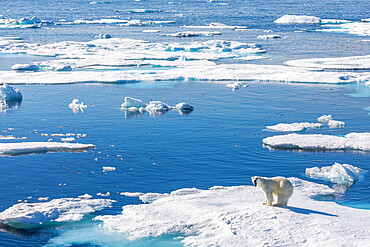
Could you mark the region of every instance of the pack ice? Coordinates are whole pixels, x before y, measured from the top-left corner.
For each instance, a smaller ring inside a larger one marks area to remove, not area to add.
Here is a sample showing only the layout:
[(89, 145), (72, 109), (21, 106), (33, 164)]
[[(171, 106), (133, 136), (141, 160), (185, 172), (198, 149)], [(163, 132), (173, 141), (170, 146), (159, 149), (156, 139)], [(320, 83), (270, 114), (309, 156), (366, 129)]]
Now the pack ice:
[(0, 156), (12, 156), (23, 155), (43, 153), (52, 152), (81, 152), (90, 149), (94, 148), (95, 146), (91, 144), (68, 143), (50, 142), (21, 142), (17, 143), (0, 143)]
[(78, 221), (82, 219), (84, 215), (99, 211), (111, 205), (114, 201), (106, 199), (88, 199), (80, 197), (82, 198), (64, 198), (51, 200), (50, 202), (32, 203), (22, 203), (16, 204), (0, 213), (0, 223), (19, 229), (28, 229), (40, 227), (53, 222), (69, 222)]
[(347, 164), (343, 164), (335, 163), (334, 165), (330, 166), (320, 167), (306, 168), (306, 175), (312, 178), (327, 180), (328, 180), (334, 183), (341, 184), (352, 184), (359, 180), (360, 176), (363, 171), (363, 170), (357, 167)]
[(329, 150), (336, 151), (340, 150), (357, 151), (361, 151), (370, 152), (370, 133), (350, 133), (344, 136), (337, 136), (317, 134), (293, 134), (274, 136), (263, 139), (263, 142), (267, 147), (283, 149), (291, 149), (314, 150)]
[[(289, 178), (294, 186), (294, 193), (291, 199), (291, 205), (285, 208), (263, 206), (264, 197), (263, 193), (251, 186), (241, 186), (227, 187), (217, 186), (206, 190), (202, 190), (194, 188), (182, 189), (166, 194), (148, 193), (139, 197), (145, 204), (124, 206), (120, 215), (97, 216), (95, 220), (102, 221), (102, 225), (105, 229), (123, 234), (131, 240), (149, 237), (157, 237), (163, 235), (183, 236), (182, 243), (187, 246), (338, 246), (338, 243), (347, 246), (362, 246), (370, 241), (370, 229), (368, 225), (370, 214), (368, 210), (355, 209), (338, 205), (333, 202), (314, 201), (311, 197), (320, 194), (327, 195), (335, 192), (327, 186), (309, 182), (295, 178)], [(361, 216), (361, 221), (357, 220)]]

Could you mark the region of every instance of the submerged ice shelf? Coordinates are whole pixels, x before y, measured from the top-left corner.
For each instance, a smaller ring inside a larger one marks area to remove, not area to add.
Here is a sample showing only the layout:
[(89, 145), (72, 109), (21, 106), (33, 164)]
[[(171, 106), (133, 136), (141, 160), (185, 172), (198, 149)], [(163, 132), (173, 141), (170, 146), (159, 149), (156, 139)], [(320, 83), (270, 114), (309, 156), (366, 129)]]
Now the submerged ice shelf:
[[(51, 200), (50, 202), (32, 203), (22, 203), (16, 204), (0, 213), (0, 223), (19, 229), (28, 229), (42, 227), (47, 224), (58, 222), (73, 222), (81, 220), (84, 215), (99, 211), (111, 205), (115, 201), (107, 199), (90, 199), (86, 197), (72, 198), (64, 198)], [(42, 199), (38, 201), (44, 200)]]
[(95, 146), (91, 144), (68, 143), (50, 142), (21, 142), (17, 143), (0, 143), (0, 156), (12, 156), (23, 155), (43, 153), (52, 152), (81, 152), (90, 149), (94, 148)]
[[(163, 235), (183, 235), (182, 243), (191, 246), (207, 246), (211, 245), (224, 246), (258, 246), (262, 244), (268, 246), (299, 246), (303, 245), (312, 246), (320, 245), (335, 246), (339, 243), (346, 245), (361, 245), (366, 243), (370, 240), (369, 229), (366, 224), (370, 219), (370, 211), (354, 209), (337, 205), (333, 202), (315, 202), (311, 197), (319, 194), (323, 195), (334, 194), (333, 190), (326, 186), (309, 182), (295, 178), (289, 178), (294, 186), (294, 193), (287, 208), (269, 207), (262, 205), (264, 198), (263, 193), (251, 186), (242, 186), (226, 187), (218, 186), (205, 190), (193, 188), (176, 190), (168, 194), (147, 193), (142, 195), (138, 194), (140, 199), (147, 204), (123, 206), (121, 215), (97, 216), (95, 220), (102, 221), (104, 229), (125, 234), (131, 240), (148, 237), (157, 237)], [(357, 220), (360, 213), (363, 220)]]
[(340, 151), (338, 150), (347, 151), (359, 151), (370, 152), (370, 133), (350, 133), (344, 136), (337, 136), (317, 134), (295, 134), (281, 135), (269, 137), (263, 139), (263, 143), (268, 147), (282, 149), (291, 149), (314, 150), (323, 150)]

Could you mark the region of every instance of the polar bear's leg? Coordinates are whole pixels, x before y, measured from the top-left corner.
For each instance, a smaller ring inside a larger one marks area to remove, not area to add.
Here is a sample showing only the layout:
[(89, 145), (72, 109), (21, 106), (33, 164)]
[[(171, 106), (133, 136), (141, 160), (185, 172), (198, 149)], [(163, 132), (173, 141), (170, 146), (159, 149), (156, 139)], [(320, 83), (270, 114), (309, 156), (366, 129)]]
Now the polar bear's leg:
[(266, 199), (266, 203), (263, 203), (263, 205), (272, 206), (273, 199), (273, 195), (272, 192), (265, 192)]
[(272, 206), (276, 206), (283, 207), (286, 200), (285, 196), (281, 194), (276, 194), (277, 198), (277, 203)]

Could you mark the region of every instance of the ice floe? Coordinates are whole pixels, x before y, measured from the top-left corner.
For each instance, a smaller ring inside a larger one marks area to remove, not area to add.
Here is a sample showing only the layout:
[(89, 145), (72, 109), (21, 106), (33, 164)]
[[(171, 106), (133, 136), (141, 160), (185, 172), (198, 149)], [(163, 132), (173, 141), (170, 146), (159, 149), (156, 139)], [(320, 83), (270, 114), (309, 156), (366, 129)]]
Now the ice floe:
[(223, 33), (219, 32), (195, 32), (187, 31), (185, 32), (180, 32), (169, 34), (161, 34), (162, 36), (177, 37), (186, 37), (203, 36), (209, 36), (220, 35)]
[(363, 171), (362, 169), (348, 164), (343, 164), (335, 163), (334, 165), (330, 166), (320, 167), (306, 168), (306, 175), (312, 178), (327, 180), (338, 184), (352, 184), (359, 180), (360, 176)]
[(326, 124), (331, 128), (339, 128), (345, 126), (345, 122), (341, 121), (334, 120), (332, 119), (332, 115), (324, 115), (320, 117), (317, 120), (322, 123)]
[(297, 15), (285, 15), (274, 21), (275, 23), (284, 24), (318, 24), (321, 22), (321, 18), (313, 16)]
[(299, 132), (308, 129), (315, 128), (319, 128), (323, 126), (323, 124), (319, 123), (312, 123), (306, 122), (302, 122), (300, 123), (292, 123), (290, 124), (280, 123), (276, 125), (270, 126), (266, 126), (267, 129), (270, 130), (282, 132)]
[(347, 22), (349, 23), (329, 24), (323, 25), (321, 26), (325, 29), (318, 29), (315, 31), (330, 32), (341, 32), (348, 33), (356, 35), (365, 36), (370, 36), (370, 22)]
[(200, 26), (186, 25), (180, 27), (184, 28), (199, 29), (235, 29), (246, 29), (249, 27), (245, 26), (231, 26), (220, 23), (211, 23), (209, 24), (204, 26)]
[(95, 146), (91, 144), (68, 143), (50, 142), (21, 142), (17, 143), (0, 143), (0, 156), (12, 156), (23, 155), (43, 153), (52, 152), (81, 152), (90, 149), (94, 148)]
[(115, 201), (103, 199), (68, 198), (62, 198), (60, 199), (55, 199), (48, 202), (34, 203), (20, 203), (13, 206), (0, 213), (0, 223), (16, 228), (23, 229), (28, 229), (42, 227), (43, 225), (58, 222), (69, 222), (78, 221), (82, 219), (84, 215), (99, 211), (111, 205)]
[(179, 103), (174, 107), (177, 109), (181, 111), (185, 111), (183, 112), (189, 111), (189, 112), (194, 110), (194, 107), (186, 103)]
[(11, 67), (12, 70), (19, 70), (34, 71), (38, 70), (40, 68), (36, 65), (32, 64), (16, 64)]
[[(148, 237), (156, 237), (168, 234), (178, 236), (182, 236), (181, 241), (186, 246), (277, 246), (299, 246), (303, 245), (312, 246), (336, 246), (339, 242), (344, 245), (364, 245), (370, 240), (369, 229), (366, 224), (370, 219), (370, 212), (366, 210), (355, 209), (338, 205), (333, 202), (322, 202), (314, 201), (311, 197), (320, 194), (324, 195), (333, 194), (335, 191), (324, 185), (309, 182), (295, 178), (289, 178), (294, 186), (294, 193), (291, 199), (291, 206), (284, 208), (262, 206), (264, 199), (263, 193), (251, 186), (243, 186), (225, 187), (219, 186), (204, 190), (192, 188), (175, 191), (170, 194), (162, 194), (150, 193), (139, 196), (144, 202), (149, 194), (151, 204), (132, 205), (124, 206), (120, 215), (99, 216), (94, 219), (102, 222), (105, 229), (124, 234), (130, 240)], [(362, 220), (358, 221), (359, 214)]]
[(0, 86), (0, 100), (9, 101), (22, 101), (22, 94), (19, 89), (16, 88), (8, 85), (7, 84), (3, 84), (5, 85)]
[(282, 37), (279, 35), (261, 35), (256, 38), (266, 40), (269, 39), (279, 39)]
[(69, 104), (69, 108), (72, 109), (73, 113), (75, 113), (79, 112), (80, 109), (81, 111), (82, 113), (84, 109), (87, 108), (87, 104), (86, 106), (82, 101), (80, 104), (78, 99), (73, 99), (73, 101)]
[(350, 133), (344, 136), (337, 136), (317, 134), (293, 134), (274, 136), (263, 139), (263, 142), (266, 146), (271, 148), (286, 149), (316, 150), (343, 151), (359, 151), (370, 152), (370, 133)]
[(370, 70), (370, 54), (365, 56), (340, 57), (336, 58), (325, 58), (307, 59), (293, 60), (285, 62), (286, 65), (305, 68), (329, 69), (348, 70)]
[(143, 107), (144, 109), (146, 106), (146, 104), (142, 101), (139, 99), (137, 99), (129, 97), (125, 97), (125, 101), (126, 102), (122, 103), (121, 107), (124, 108), (130, 108), (132, 107), (139, 108)]

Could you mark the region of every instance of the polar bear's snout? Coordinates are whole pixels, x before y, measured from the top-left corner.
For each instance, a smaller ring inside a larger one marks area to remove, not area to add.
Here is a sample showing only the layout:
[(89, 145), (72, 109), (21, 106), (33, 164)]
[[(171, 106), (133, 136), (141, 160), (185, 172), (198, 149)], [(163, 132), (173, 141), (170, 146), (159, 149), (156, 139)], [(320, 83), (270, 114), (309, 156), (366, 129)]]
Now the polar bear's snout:
[(258, 180), (262, 177), (255, 176), (253, 177), (251, 177), (251, 179), (255, 187), (257, 187)]

